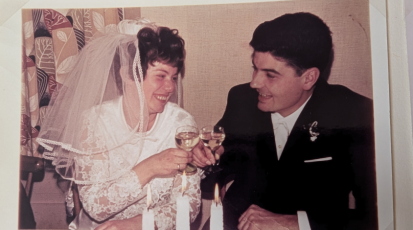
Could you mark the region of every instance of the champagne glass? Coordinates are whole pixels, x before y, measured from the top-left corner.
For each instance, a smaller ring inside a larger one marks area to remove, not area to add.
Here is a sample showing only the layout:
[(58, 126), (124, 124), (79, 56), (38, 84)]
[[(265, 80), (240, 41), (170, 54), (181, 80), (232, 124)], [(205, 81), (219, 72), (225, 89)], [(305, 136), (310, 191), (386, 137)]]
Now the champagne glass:
[(205, 146), (210, 149), (215, 158), (216, 162), (214, 165), (206, 166), (204, 169), (206, 174), (217, 172), (222, 170), (219, 166), (220, 155), (215, 153), (216, 151), (221, 145), (225, 138), (225, 135), (224, 128), (220, 126), (205, 126), (201, 129), (200, 133), (200, 137), (204, 145)]
[[(178, 127), (175, 134), (175, 138), (176, 146), (181, 149), (186, 151), (190, 151), (198, 144), (199, 140), (199, 129), (193, 126), (180, 126), (182, 127)], [(188, 163), (185, 169), (177, 170), (182, 173), (185, 171), (186, 175), (190, 175), (195, 173), (197, 168), (196, 166), (190, 163)]]

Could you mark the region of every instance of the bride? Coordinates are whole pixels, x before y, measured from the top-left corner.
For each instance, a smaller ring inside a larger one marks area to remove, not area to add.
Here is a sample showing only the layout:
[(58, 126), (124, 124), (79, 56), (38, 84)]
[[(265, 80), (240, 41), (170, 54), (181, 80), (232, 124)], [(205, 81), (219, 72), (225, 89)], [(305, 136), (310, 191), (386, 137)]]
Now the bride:
[[(181, 84), (180, 75), (183, 69), (185, 56), (184, 43), (177, 30), (157, 26), (145, 20), (133, 21), (125, 20), (118, 25), (118, 33), (110, 33), (96, 39), (83, 48), (67, 79), (54, 95), (50, 103), (46, 121), (37, 140), (47, 150), (44, 154), (45, 158), (52, 159), (58, 173), (64, 178), (76, 182), (84, 209), (68, 227), (72, 229), (140, 229), (142, 225), (142, 212), (147, 206), (147, 186), (151, 187), (152, 206), (148, 207), (154, 211), (156, 229), (175, 229), (176, 205), (176, 196), (180, 193), (182, 177), (177, 171), (185, 168), (187, 163), (192, 161), (192, 153), (175, 148), (175, 131), (179, 126), (188, 125), (197, 126), (190, 114), (171, 101), (179, 101)], [(190, 202), (190, 217), (193, 222), (199, 211), (200, 203), (200, 170), (187, 177), (187, 188), (185, 192)]]

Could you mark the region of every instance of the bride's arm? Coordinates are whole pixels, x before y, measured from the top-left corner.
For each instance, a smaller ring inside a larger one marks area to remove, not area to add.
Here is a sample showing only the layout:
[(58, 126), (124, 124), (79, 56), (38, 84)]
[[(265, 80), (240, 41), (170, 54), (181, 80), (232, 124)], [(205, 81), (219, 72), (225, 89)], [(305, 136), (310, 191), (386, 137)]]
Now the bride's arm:
[[(170, 198), (166, 204), (157, 206), (153, 209), (155, 216), (155, 222), (158, 230), (168, 230), (175, 229), (177, 208), (176, 201), (176, 197), (181, 195), (182, 182), (181, 178), (178, 174), (175, 181)], [(200, 179), (200, 172), (198, 169), (198, 173), (187, 177), (187, 184), (188, 188), (183, 195), (188, 196), (190, 205), (190, 218), (191, 224), (195, 219), (199, 213), (201, 202)]]
[[(146, 189), (143, 188), (149, 181), (155, 177), (171, 176), (176, 174), (177, 170), (177, 163), (185, 167), (187, 163), (192, 161), (189, 153), (182, 150), (172, 148), (167, 149), (144, 160), (135, 166), (131, 171), (127, 172), (117, 179), (104, 183), (96, 183), (89, 185), (79, 185), (80, 197), (84, 208), (91, 217), (98, 221), (102, 221), (116, 214), (146, 196)], [(109, 175), (109, 168), (110, 163), (108, 159), (108, 154), (102, 153), (78, 158), (76, 162), (79, 170), (79, 175), (92, 181), (99, 181), (107, 175)]]
[(83, 207), (90, 216), (97, 221), (103, 221), (114, 215), (146, 196), (146, 192), (143, 192), (143, 187), (140, 182), (138, 177), (134, 171), (130, 171), (119, 178), (115, 181), (104, 183), (100, 183), (89, 185), (78, 185), (79, 189), (80, 197)]
[(97, 154), (84, 155), (80, 155), (75, 158), (77, 179), (81, 181), (96, 182), (91, 184), (86, 184), (78, 183), (79, 193), (82, 204), (84, 209), (91, 217), (97, 221), (103, 221), (116, 214), (146, 196), (146, 190), (143, 189), (144, 184), (142, 184), (139, 177), (133, 170), (127, 171), (115, 180), (111, 180), (105, 183), (105, 178), (109, 178), (111, 174), (110, 169), (111, 161), (113, 161), (109, 152), (105, 151), (104, 140), (102, 136), (98, 135), (100, 130), (91, 134), (90, 121), (90, 115), (84, 119), (84, 130), (82, 131), (81, 144), (83, 151), (102, 152)]

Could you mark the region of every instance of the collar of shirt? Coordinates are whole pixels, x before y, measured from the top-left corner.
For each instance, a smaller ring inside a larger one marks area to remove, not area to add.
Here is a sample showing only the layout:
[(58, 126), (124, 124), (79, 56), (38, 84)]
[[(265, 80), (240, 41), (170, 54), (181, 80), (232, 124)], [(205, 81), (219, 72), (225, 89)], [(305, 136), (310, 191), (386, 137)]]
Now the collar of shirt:
[(286, 117), (284, 117), (277, 112), (275, 113), (271, 113), (271, 118), (273, 126), (274, 127), (276, 127), (276, 124), (280, 122), (285, 122), (287, 125), (288, 133), (291, 133), (291, 131), (294, 126), (294, 125), (302, 111), (305, 106), (311, 97), (313, 95), (309, 95), (311, 96), (294, 112), (288, 116)]

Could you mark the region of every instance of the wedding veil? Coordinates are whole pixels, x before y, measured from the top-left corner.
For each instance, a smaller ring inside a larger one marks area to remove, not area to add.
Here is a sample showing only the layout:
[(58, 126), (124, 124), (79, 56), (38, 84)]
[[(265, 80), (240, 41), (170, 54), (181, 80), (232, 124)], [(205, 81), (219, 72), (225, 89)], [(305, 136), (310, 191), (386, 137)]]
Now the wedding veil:
[[(48, 107), (46, 117), (37, 140), (45, 149), (43, 157), (51, 160), (57, 171), (63, 178), (82, 184), (101, 183), (116, 179), (133, 168), (141, 154), (147, 128), (149, 115), (142, 88), (143, 74), (139, 47), (146, 44), (142, 41), (138, 41), (137, 32), (146, 26), (156, 31), (157, 27), (147, 20), (124, 20), (118, 24), (118, 33), (109, 33), (95, 39), (84, 47), (78, 56), (72, 70), (60, 88), (55, 91)], [(121, 97), (124, 118), (129, 127), (127, 135), (118, 135), (107, 132), (106, 127), (112, 123), (101, 116), (107, 109), (107, 104)], [(179, 103), (181, 99), (181, 82), (179, 77), (176, 96), (173, 100)], [(136, 147), (133, 152), (125, 152), (119, 147), (133, 143)]]

